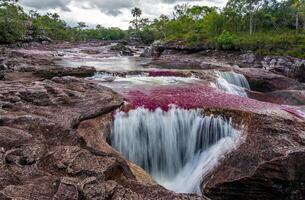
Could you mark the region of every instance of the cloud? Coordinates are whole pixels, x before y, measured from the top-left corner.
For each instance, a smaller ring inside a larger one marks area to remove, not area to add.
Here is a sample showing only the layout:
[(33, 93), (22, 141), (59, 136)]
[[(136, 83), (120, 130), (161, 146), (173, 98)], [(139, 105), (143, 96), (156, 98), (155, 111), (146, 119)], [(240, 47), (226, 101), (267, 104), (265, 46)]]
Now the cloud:
[(36, 9), (42, 10), (55, 9), (59, 9), (63, 11), (70, 11), (70, 7), (71, 5), (84, 9), (98, 9), (102, 12), (109, 15), (116, 16), (122, 13), (121, 10), (125, 8), (130, 8), (134, 5), (132, 0), (110, 0), (112, 1), (106, 0), (42, 0), (44, 1), (38, 0), (19, 0), (22, 5)]
[(102, 12), (109, 15), (116, 16), (120, 14), (122, 14), (122, 9), (128, 9), (132, 7), (133, 7), (133, 1), (129, 0), (110, 0), (112, 1), (106, 0), (75, 0), (73, 1), (74, 5), (80, 4), (84, 9), (98, 9)]
[(50, 9), (54, 9), (59, 8), (64, 11), (70, 11), (70, 10), (67, 6), (70, 2), (70, 0), (46, 0), (42, 1), (34, 0), (20, 0), (20, 2), (22, 5), (36, 9), (43, 10)]
[(227, 0), (19, 0), (19, 3), (25, 7), (27, 11), (31, 9), (36, 9), (41, 13), (52, 12), (56, 12), (71, 25), (76, 24), (79, 20), (93, 25), (100, 24), (108, 27), (111, 26), (117, 26), (121, 28), (127, 29), (129, 25), (129, 22), (132, 18), (130, 11), (135, 6), (143, 10), (143, 17), (152, 18), (158, 17), (162, 14), (171, 15), (175, 5), (187, 3), (191, 5), (223, 6)]

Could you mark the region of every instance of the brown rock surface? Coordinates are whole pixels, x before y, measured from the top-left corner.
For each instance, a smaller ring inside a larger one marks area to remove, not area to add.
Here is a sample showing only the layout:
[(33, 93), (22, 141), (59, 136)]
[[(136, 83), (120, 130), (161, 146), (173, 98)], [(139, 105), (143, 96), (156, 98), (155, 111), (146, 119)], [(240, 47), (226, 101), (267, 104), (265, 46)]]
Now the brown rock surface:
[(273, 73), (263, 69), (255, 68), (243, 68), (241, 69), (236, 69), (235, 71), (243, 74), (247, 79), (249, 83), (252, 90), (256, 91), (265, 92), (269, 92), (277, 90), (283, 90), (300, 85), (301, 84), (297, 81), (287, 77)]
[[(106, 135), (110, 133), (110, 131), (112, 123), (112, 115), (111, 113), (109, 114), (92, 119), (86, 120), (80, 123), (77, 129), (77, 134), (81, 136), (84, 140), (87, 146), (96, 150), (97, 150), (108, 153), (114, 154), (119, 157), (123, 159), (125, 159), (122, 155), (110, 146), (107, 142), (108, 135)], [(154, 185), (158, 184), (150, 177), (150, 175), (141, 168), (138, 166), (129, 161), (127, 161), (127, 163), (132, 172), (135, 176), (136, 179), (141, 182), (153, 185)]]
[(195, 195), (175, 194), (154, 183), (149, 176), (138, 167), (133, 165), (123, 157), (118, 155), (106, 142), (104, 135), (112, 118), (111, 112), (122, 104), (122, 99), (109, 89), (99, 86), (95, 82), (71, 77), (58, 77), (50, 80), (38, 81), (0, 81), (0, 88), (0, 199), (47, 199), (69, 200), (78, 199), (204, 199)]
[[(239, 146), (225, 158), (211, 176), (204, 181), (204, 191), (205, 195), (212, 199), (293, 199), (303, 199), (305, 195), (305, 178), (304, 174), (305, 160), (305, 124), (304, 119), (292, 118), (285, 115), (280, 116), (272, 114), (264, 115), (252, 113), (248, 113), (246, 118), (244, 114), (242, 120), (245, 124), (245, 130), (242, 134), (242, 140)], [(232, 118), (237, 120), (242, 114), (238, 112), (229, 114)]]

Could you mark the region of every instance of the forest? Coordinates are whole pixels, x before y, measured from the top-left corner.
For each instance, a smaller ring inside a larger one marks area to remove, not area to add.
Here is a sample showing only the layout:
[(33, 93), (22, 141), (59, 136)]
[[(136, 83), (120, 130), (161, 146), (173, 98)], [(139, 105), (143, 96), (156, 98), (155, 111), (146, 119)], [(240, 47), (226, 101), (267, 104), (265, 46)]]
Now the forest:
[(258, 54), (288, 55), (298, 57), (305, 58), (305, 0), (229, 0), (224, 8), (201, 6), (191, 6), (187, 4), (178, 5), (174, 8), (173, 12), (167, 15), (162, 15), (156, 19), (142, 18), (142, 11), (138, 8), (134, 8), (131, 12), (134, 18), (130, 22), (130, 26), (128, 30), (122, 30), (118, 28), (106, 28), (98, 24), (94, 29), (90, 28), (83, 22), (79, 22), (77, 27), (71, 27), (55, 13), (49, 13), (42, 15), (35, 11), (31, 11), (27, 14), (16, 0), (0, 0), (0, 43), (7, 44), (34, 40), (41, 41), (47, 38), (51, 40), (60, 41), (116, 40), (126, 39), (140, 41), (146, 44), (149, 44), (155, 41), (167, 42), (172, 41), (178, 41), (190, 46), (203, 46), (207, 48), (229, 50), (254, 51)]

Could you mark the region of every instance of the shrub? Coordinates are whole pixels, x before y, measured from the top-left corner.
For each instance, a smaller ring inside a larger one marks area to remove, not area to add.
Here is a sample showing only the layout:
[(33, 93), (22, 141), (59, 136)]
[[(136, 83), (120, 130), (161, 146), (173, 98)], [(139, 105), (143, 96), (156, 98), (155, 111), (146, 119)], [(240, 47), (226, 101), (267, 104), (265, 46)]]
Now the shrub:
[(225, 31), (223, 33), (216, 38), (217, 47), (221, 49), (228, 50), (228, 49), (232, 49), (234, 46), (234, 38), (233, 34), (229, 33), (231, 32)]

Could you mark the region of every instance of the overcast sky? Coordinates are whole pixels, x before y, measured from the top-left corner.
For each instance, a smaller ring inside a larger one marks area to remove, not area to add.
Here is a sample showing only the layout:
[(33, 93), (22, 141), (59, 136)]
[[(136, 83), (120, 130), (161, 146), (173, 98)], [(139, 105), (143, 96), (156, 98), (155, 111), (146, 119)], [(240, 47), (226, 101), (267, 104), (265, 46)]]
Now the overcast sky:
[(33, 10), (37, 10), (41, 13), (52, 12), (57, 12), (69, 25), (74, 26), (78, 22), (85, 22), (92, 27), (98, 24), (100, 24), (106, 27), (119, 27), (125, 29), (127, 29), (129, 25), (129, 21), (133, 18), (130, 13), (131, 9), (136, 6), (142, 9), (143, 13), (143, 17), (147, 17), (152, 19), (164, 14), (168, 15), (171, 14), (175, 5), (180, 4), (187, 3), (191, 5), (204, 5), (222, 7), (224, 6), (226, 0), (20, 0), (19, 2), (24, 6), (26, 11)]

